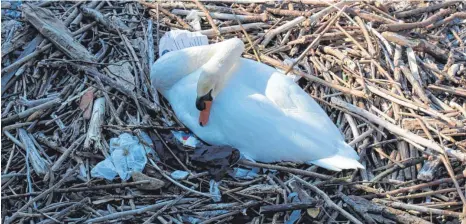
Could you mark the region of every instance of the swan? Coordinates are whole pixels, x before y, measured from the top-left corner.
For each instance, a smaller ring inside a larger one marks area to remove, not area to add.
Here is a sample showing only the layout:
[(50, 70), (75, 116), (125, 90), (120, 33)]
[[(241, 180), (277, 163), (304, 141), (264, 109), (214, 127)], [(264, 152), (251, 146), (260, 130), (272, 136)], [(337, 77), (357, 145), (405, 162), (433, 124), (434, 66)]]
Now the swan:
[(202, 140), (212, 145), (226, 145), (236, 148), (248, 159), (266, 163), (287, 161), (291, 162), (312, 164), (334, 171), (349, 169), (365, 168), (358, 162), (359, 157), (355, 150), (345, 142), (343, 136), (321, 107), (289, 77), (267, 65), (241, 57), (245, 47), (241, 39), (233, 38), (215, 44), (191, 47), (166, 53), (153, 64), (151, 70), (151, 81), (155, 88), (168, 100), (178, 119)]

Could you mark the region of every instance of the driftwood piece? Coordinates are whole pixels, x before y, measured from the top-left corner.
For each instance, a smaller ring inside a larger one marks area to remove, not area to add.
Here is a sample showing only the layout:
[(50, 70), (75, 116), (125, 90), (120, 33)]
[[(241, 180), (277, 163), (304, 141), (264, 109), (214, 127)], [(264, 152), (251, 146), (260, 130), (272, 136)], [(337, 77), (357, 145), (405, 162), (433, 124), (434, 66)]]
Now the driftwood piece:
[(35, 32), (27, 32), (25, 33), (17, 36), (7, 42), (3, 43), (1, 47), (1, 57), (3, 57), (8, 54), (21, 47), (22, 46), (26, 45), (30, 41), (31, 37), (34, 33)]
[(6, 124), (10, 124), (20, 119), (25, 118), (31, 115), (36, 112), (51, 108), (60, 104), (62, 100), (60, 98), (56, 98), (56, 99), (50, 101), (34, 107), (30, 108), (19, 113), (8, 117), (4, 119), (3, 118), (1, 122), (4, 126)]
[(431, 160), (427, 160), (423, 165), (417, 176), (418, 179), (426, 181), (429, 181), (433, 180), (436, 175), (438, 169), (441, 164), (441, 162), (440, 158), (435, 158)]
[(49, 40), (66, 55), (73, 59), (87, 62), (91, 62), (95, 61), (94, 56), (89, 53), (86, 48), (79, 43), (73, 40), (73, 36), (63, 23), (54, 17), (53, 13), (46, 9), (29, 4), (24, 4), (23, 8), (23, 12), (27, 20), (43, 35)]
[(390, 32), (383, 32), (382, 35), (385, 38), (389, 41), (404, 47), (409, 47), (417, 51), (425, 52), (442, 61), (447, 61), (448, 57), (448, 53), (447, 51), (440, 48), (433, 44), (427, 42), (426, 40), (422, 39), (414, 39), (406, 37), (396, 33)]
[(239, 191), (239, 193), (246, 194), (271, 194), (276, 193), (274, 194), (281, 193), (282, 189), (281, 187), (277, 185), (259, 184), (260, 185), (255, 185)]
[[(212, 18), (223, 20), (234, 20), (232, 21), (238, 20), (242, 22), (261, 22), (259, 21), (265, 22), (267, 19), (267, 14), (263, 13), (262, 14), (257, 16), (245, 15), (239, 15), (220, 13), (209, 13)], [(170, 12), (176, 15), (182, 15), (187, 16), (191, 13), (193, 12), (193, 11), (177, 9), (175, 9)], [(194, 11), (194, 12), (197, 16), (204, 17), (207, 15), (203, 12)]]
[(395, 202), (379, 199), (373, 199), (374, 202), (387, 206), (409, 210), (413, 210), (419, 212), (430, 214), (442, 215), (446, 216), (450, 216), (458, 218), (462, 217), (461, 213), (448, 211), (449, 210), (443, 210), (431, 208), (426, 208), (426, 207), (409, 204), (407, 204), (399, 202)]
[(82, 12), (84, 16), (93, 18), (93, 19), (101, 24), (107, 29), (110, 31), (118, 33), (117, 32), (117, 30), (126, 34), (129, 34), (131, 30), (128, 26), (117, 17), (110, 16), (105, 16), (100, 12), (99, 11), (85, 6), (81, 6), (80, 9)]
[(443, 92), (447, 92), (452, 94), (464, 97), (466, 97), (466, 88), (459, 87), (457, 88), (448, 86), (436, 85), (429, 85), (428, 87), (429, 89)]
[(377, 23), (388, 24), (392, 24), (397, 22), (393, 20), (376, 14), (370, 13), (364, 11), (359, 9), (354, 9), (348, 8), (345, 10), (351, 14), (359, 16), (359, 17), (368, 21), (379, 22)]
[[(265, 28), (271, 26), (265, 23), (260, 22), (258, 23), (251, 23), (226, 27), (219, 28), (218, 30), (220, 33), (221, 34), (237, 32), (243, 30), (243, 29), (247, 31), (250, 30), (256, 29), (260, 29)], [(208, 29), (210, 30), (205, 30), (199, 31), (200, 33), (209, 37), (217, 36), (216, 35), (216, 31), (213, 29)]]
[(305, 17), (303, 16), (299, 16), (293, 20), (286, 23), (278, 27), (273, 30), (269, 31), (264, 37), (264, 39), (261, 44), (265, 46), (277, 35), (280, 33), (287, 31), (292, 28), (296, 26), (305, 20)]
[[(43, 37), (40, 35), (38, 35), (26, 45), (25, 49), (20, 55), (17, 60), (19, 60), (25, 57), (34, 51), (37, 46), (43, 41)], [(7, 88), (5, 88), (7, 84), (11, 79), (16, 72), (16, 69), (11, 69), (13, 70), (7, 71), (3, 70), (2, 73), (1, 82), (2, 82), (1, 87), (1, 91), (3, 94), (6, 89)], [(21, 65), (19, 63), (16, 68), (17, 68)]]
[(19, 129), (19, 135), (20, 139), (24, 146), (26, 151), (26, 157), (28, 157), (29, 162), (32, 166), (32, 167), (36, 174), (42, 176), (46, 174), (49, 170), (49, 165), (48, 161), (43, 158), (40, 154), (26, 130), (22, 129)]
[(261, 206), (260, 209), (259, 213), (262, 214), (273, 213), (289, 211), (305, 209), (311, 208), (315, 207), (321, 203), (323, 202), (318, 200), (314, 200), (312, 201), (304, 202), (300, 202), (285, 204), (273, 205)]
[(425, 27), (429, 25), (434, 23), (441, 18), (451, 13), (451, 11), (449, 10), (444, 10), (442, 9), (437, 13), (433, 15), (427, 19), (421, 22), (409, 23), (386, 24), (381, 25), (379, 29), (381, 30), (379, 31), (398, 31), (410, 29)]
[(103, 147), (101, 141), (101, 125), (103, 124), (104, 120), (105, 110), (105, 106), (106, 102), (104, 97), (102, 97), (95, 100), (93, 105), (93, 109), (92, 116), (89, 122), (89, 127), (86, 138), (84, 144), (84, 148), (87, 149), (93, 146), (97, 149), (103, 150)]

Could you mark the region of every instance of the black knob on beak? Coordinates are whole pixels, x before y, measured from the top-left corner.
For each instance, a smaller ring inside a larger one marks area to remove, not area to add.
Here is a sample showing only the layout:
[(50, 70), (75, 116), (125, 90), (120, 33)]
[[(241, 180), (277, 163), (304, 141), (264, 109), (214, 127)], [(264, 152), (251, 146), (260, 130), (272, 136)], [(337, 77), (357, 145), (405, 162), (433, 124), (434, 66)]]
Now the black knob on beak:
[(196, 108), (200, 111), (204, 110), (205, 108), (205, 104), (204, 100), (200, 99), (202, 98), (197, 98), (196, 101)]
[(211, 90), (206, 94), (202, 96), (198, 97), (197, 96), (196, 103), (196, 108), (200, 111), (204, 110), (206, 106), (205, 105), (205, 101), (212, 101), (213, 99), (212, 94), (212, 90)]

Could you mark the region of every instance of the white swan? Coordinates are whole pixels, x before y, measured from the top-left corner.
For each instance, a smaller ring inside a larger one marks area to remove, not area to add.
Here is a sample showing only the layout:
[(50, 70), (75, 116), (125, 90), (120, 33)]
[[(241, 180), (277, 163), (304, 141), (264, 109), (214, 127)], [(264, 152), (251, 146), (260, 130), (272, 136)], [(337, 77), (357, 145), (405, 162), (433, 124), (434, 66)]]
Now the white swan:
[(348, 169), (364, 168), (358, 161), (359, 157), (352, 147), (345, 143), (341, 133), (318, 104), (290, 78), (271, 67), (252, 60), (240, 58), (245, 46), (241, 40), (234, 38), (216, 44), (192, 47), (167, 53), (154, 63), (151, 72), (151, 80), (155, 87), (170, 103), (178, 119), (204, 141), (213, 145), (228, 145), (238, 149), (248, 158), (262, 162), (288, 161), (314, 164), (327, 169), (337, 171)]

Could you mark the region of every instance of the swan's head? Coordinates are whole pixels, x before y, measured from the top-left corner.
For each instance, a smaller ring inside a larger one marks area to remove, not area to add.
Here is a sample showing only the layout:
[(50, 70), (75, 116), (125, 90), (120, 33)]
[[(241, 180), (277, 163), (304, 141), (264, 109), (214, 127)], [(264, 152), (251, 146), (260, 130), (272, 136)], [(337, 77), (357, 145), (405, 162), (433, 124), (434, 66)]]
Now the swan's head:
[(244, 43), (239, 39), (233, 38), (211, 46), (216, 50), (209, 52), (211, 59), (204, 64), (201, 69), (197, 85), (196, 108), (200, 111), (199, 124), (204, 127), (207, 124), (210, 112), (210, 108), (216, 97), (223, 87), (228, 81), (232, 73), (232, 70), (244, 50)]
[(205, 75), (201, 75), (198, 81), (197, 90), (196, 104), (196, 108), (200, 111), (199, 123), (201, 126), (205, 126), (207, 124), (210, 113), (211, 106), (214, 99), (214, 94), (213, 96), (215, 85), (214, 86), (215, 81), (210, 78), (209, 78)]

